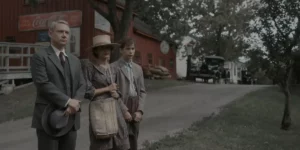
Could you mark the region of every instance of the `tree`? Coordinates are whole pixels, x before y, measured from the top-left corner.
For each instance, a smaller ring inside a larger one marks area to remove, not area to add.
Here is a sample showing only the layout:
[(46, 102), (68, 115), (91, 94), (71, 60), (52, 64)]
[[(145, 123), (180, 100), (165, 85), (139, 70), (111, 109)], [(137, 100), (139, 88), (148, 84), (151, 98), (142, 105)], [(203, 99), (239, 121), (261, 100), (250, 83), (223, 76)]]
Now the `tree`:
[(29, 0), (29, 4), (34, 7), (36, 7), (38, 3), (38, 0)]
[(271, 81), (268, 77), (268, 75), (270, 68), (270, 63), (267, 57), (267, 56), (266, 52), (265, 52), (260, 49), (247, 49), (246, 52), (245, 56), (250, 59), (246, 62), (247, 69), (250, 73), (256, 80), (256, 84), (272, 84), (272, 79)]
[(139, 14), (139, 18), (152, 27), (153, 31), (163, 39), (169, 41), (176, 41), (178, 45), (182, 41), (183, 37), (188, 35), (190, 28), (188, 25), (187, 21), (190, 16), (185, 15), (186, 9), (185, 11), (185, 7), (188, 3), (192, 3), (190, 1), (174, 0), (147, 0), (149, 1), (144, 1), (140, 3), (140, 9), (137, 9), (137, 13)]
[[(107, 1), (107, 5), (108, 13), (105, 13), (99, 6), (98, 2), (95, 0), (89, 0), (90, 4), (96, 11), (107, 19), (111, 23), (114, 34), (115, 42), (127, 35), (133, 11), (137, 13), (139, 18), (152, 27), (152, 31), (154, 31), (154, 34), (159, 35), (161, 39), (168, 41), (177, 47), (180, 43), (183, 37), (188, 34), (190, 30), (189, 26), (185, 22), (187, 17), (184, 14), (184, 6), (190, 1), (174, 0), (150, 0), (146, 1), (142, 0), (111, 0)], [(117, 18), (116, 7), (119, 1), (125, 5), (121, 19)], [(119, 56), (118, 52), (117, 54), (114, 54), (113, 60)], [(175, 40), (178, 43), (174, 43)]]
[[(121, 17), (118, 16), (117, 9), (118, 2), (124, 2), (124, 1), (110, 0), (88, 0), (92, 8), (110, 22), (114, 35), (114, 41), (117, 42), (123, 38), (128, 34), (128, 32), (132, 18), (134, 8), (139, 1), (140, 3), (140, 0), (125, 0), (125, 1), (124, 9)], [(111, 60), (112, 62), (118, 59), (120, 55), (118, 50), (113, 52)], [(106, 3), (106, 7), (108, 11), (106, 12), (101, 8), (99, 3)]]
[(251, 1), (245, 0), (198, 0), (197, 3), (192, 5), (190, 11), (193, 16), (198, 16), (193, 18), (192, 22), (195, 22), (194, 28), (195, 28), (192, 34), (197, 39), (198, 43), (197, 47), (199, 55), (203, 54), (223, 56), (228, 60), (234, 60), (242, 55), (242, 50), (247, 48), (249, 46), (244, 42), (244, 38), (249, 32), (248, 28), (249, 24), (248, 23), (253, 17), (254, 11), (253, 11), (256, 6), (255, 3), (251, 3)]
[(247, 48), (248, 45), (243, 41), (243, 37), (247, 30), (248, 24), (254, 14), (252, 9), (255, 5), (250, 3), (248, 0), (194, 0), (185, 1), (179, 0), (172, 1), (168, 0), (153, 0), (151, 1), (142, 2), (149, 7), (143, 7), (142, 13), (139, 12), (141, 19), (154, 27), (156, 31), (160, 31), (160, 35), (165, 39), (169, 39), (180, 44), (184, 36), (189, 36), (195, 39), (197, 42), (193, 52), (193, 57), (195, 58), (204, 54), (209, 55), (220, 55), (232, 60), (240, 56), (242, 51), (240, 50)]
[(294, 54), (294, 61), (295, 59), (293, 68), (294, 74), (295, 83), (294, 81), (295, 84), (300, 84), (300, 53), (299, 51), (295, 53)]
[(289, 130), (292, 122), (291, 117), (290, 105), (291, 97), (290, 89), (289, 89), (291, 77), (293, 72), (293, 67), (294, 61), (292, 53), (298, 49), (299, 40), (300, 34), (300, 1), (296, 0), (260, 0), (260, 8), (257, 12), (257, 17), (254, 22), (254, 28), (256, 32), (262, 41), (265, 48), (268, 54), (267, 56), (270, 63), (272, 69), (271, 72), (270, 77), (278, 83), (284, 93), (285, 99), (284, 111), (282, 120), (281, 125), (281, 129), (285, 130)]
[(247, 62), (247, 70), (254, 74), (260, 70), (260, 69), (264, 71), (268, 71), (269, 67), (269, 60), (267, 58), (267, 54), (263, 51), (259, 49), (254, 49), (252, 50), (247, 50), (246, 52), (246, 56), (251, 59), (248, 61)]

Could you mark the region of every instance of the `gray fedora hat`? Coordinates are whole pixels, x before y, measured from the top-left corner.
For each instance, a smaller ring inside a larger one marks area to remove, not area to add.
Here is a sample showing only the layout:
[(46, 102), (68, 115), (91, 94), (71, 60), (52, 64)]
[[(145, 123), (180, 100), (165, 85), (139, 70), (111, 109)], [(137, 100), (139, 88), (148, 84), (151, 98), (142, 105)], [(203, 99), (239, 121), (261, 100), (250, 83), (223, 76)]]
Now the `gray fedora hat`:
[(64, 114), (64, 110), (58, 109), (57, 109), (52, 105), (48, 105), (45, 109), (42, 115), (42, 124), (43, 128), (47, 134), (51, 136), (56, 137), (62, 136), (69, 132), (72, 128), (74, 124), (74, 116), (67, 116)]

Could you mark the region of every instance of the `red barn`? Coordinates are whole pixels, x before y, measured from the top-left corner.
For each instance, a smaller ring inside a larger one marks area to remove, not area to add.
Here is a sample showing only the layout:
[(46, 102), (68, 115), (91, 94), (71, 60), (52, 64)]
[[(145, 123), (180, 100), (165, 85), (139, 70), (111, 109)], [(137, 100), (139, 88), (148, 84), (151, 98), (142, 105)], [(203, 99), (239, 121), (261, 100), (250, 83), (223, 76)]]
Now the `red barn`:
[[(71, 37), (70, 42), (67, 48), (69, 50), (80, 58), (88, 58), (87, 47), (91, 45), (93, 36), (101, 34), (108, 34), (113, 36), (109, 22), (91, 8), (90, 4), (85, 0), (61, 0), (57, 1), (49, 0), (38, 0), (39, 2), (36, 8), (33, 7), (28, 4), (29, 0), (10, 0), (1, 2), (0, 9), (0, 42), (32, 43), (44, 44), (49, 45), (49, 38), (47, 33), (48, 23), (59, 18), (67, 20), (70, 24), (71, 28)], [(160, 49), (160, 47), (162, 40), (152, 34), (150, 27), (134, 15), (130, 27), (128, 35), (134, 38), (136, 42), (136, 48), (137, 52), (135, 57), (135, 61), (143, 66), (146, 66), (150, 64), (155, 65), (160, 65), (166, 67), (170, 72), (173, 78), (176, 78), (176, 52), (171, 48), (163, 54)], [(107, 12), (106, 4), (99, 2), (99, 5)], [(120, 15), (123, 9), (120, 4), (118, 7), (118, 14)]]

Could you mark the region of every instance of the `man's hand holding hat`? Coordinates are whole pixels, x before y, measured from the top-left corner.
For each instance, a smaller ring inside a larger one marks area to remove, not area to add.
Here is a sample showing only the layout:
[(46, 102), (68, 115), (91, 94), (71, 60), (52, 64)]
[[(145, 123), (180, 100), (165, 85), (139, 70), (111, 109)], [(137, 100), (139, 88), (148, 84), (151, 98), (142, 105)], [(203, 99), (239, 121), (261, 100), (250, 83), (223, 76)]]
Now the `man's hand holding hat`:
[(68, 102), (68, 106), (65, 112), (66, 115), (69, 115), (74, 114), (80, 110), (80, 103), (81, 101), (74, 99), (70, 99)]

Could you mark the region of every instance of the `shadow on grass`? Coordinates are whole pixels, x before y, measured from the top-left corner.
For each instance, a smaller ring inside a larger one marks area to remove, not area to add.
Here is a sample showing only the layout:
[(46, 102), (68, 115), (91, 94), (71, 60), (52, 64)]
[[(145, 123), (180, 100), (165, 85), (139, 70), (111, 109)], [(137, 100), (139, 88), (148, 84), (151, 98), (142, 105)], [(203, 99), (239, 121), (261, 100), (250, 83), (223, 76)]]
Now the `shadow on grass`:
[(172, 137), (168, 136), (157, 142), (151, 144), (148, 142), (144, 143), (144, 150), (197, 150), (201, 149), (210, 150), (291, 150), (299, 149), (300, 129), (299, 130), (300, 120), (300, 99), (299, 95), (292, 95), (292, 114), (293, 126), (290, 131), (284, 131), (280, 130), (280, 124), (283, 112), (284, 96), (278, 89), (273, 87), (253, 92), (234, 102), (223, 108), (219, 115), (213, 117), (211, 116), (202, 121), (195, 122), (190, 128), (183, 131)]

